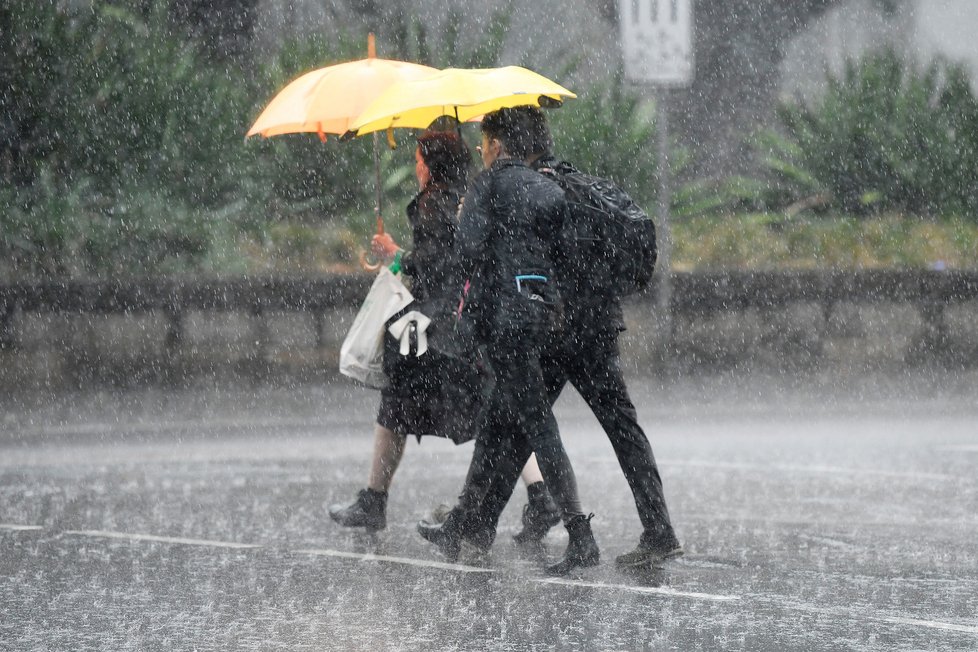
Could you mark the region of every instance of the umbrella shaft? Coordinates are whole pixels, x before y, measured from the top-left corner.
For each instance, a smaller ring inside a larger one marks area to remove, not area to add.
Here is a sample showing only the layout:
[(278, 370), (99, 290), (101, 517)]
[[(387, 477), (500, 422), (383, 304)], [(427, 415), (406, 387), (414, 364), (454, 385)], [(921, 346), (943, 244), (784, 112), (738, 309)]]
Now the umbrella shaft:
[(375, 131), (373, 134), (373, 153), (375, 173), (375, 214), (378, 218), (378, 232), (383, 233), (382, 223), (380, 217), (382, 214), (382, 203), (380, 163), (378, 135)]

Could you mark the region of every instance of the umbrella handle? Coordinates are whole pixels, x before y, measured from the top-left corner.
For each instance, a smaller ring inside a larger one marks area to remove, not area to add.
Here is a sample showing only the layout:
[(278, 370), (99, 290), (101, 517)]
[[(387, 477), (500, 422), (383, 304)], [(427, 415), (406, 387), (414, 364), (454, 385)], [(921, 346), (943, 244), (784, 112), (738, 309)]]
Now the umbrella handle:
[(366, 251), (360, 250), (359, 260), (360, 264), (363, 269), (370, 272), (376, 272), (382, 266), (382, 262), (379, 261), (375, 262), (371, 262)]
[[(373, 272), (378, 270), (383, 265), (381, 261), (372, 262), (366, 251), (361, 250), (359, 260), (361, 267), (367, 271)], [(376, 218), (377, 222), (377, 235), (383, 235), (385, 231), (383, 218), (379, 213)]]

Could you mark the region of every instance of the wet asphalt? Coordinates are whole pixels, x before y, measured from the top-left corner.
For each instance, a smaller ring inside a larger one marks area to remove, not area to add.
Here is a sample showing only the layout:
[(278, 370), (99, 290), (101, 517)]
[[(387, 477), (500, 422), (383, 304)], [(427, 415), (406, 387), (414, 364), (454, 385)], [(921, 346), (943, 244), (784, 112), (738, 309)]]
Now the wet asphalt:
[(540, 550), (521, 550), (512, 543), (526, 492), (518, 488), (489, 559), (467, 553), (450, 565), (415, 533), (415, 522), (438, 502), (450, 502), (461, 486), (471, 448), (433, 439), (410, 443), (390, 497), (387, 529), (374, 536), (338, 527), (326, 516), (326, 504), (350, 498), (366, 479), (377, 393), (340, 381), (291, 387), (253, 385), (82, 390), (62, 395), (29, 392), (0, 398), (0, 650), (978, 650), (978, 384), (975, 373), (928, 372), (892, 378), (766, 378), (730, 376), (631, 380), (634, 398), (658, 459), (672, 516), (687, 555), (656, 568), (625, 573), (614, 568), (613, 557), (632, 548), (641, 532), (628, 489), (607, 440), (579, 398), (567, 393), (556, 410), (602, 554), (602, 564), (558, 581), (544, 577), (541, 565), (560, 556), (567, 536), (557, 527)]

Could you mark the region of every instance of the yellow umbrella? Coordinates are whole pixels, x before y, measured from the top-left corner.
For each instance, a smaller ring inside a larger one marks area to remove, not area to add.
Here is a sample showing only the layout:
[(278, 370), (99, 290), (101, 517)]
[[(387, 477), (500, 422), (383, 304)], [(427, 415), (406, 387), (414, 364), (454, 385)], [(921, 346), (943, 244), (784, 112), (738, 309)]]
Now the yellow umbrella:
[(373, 33), (368, 38), (368, 58), (329, 66), (304, 74), (290, 83), (272, 99), (249, 130), (246, 136), (261, 135), (266, 137), (283, 134), (307, 132), (316, 133), (325, 141), (326, 134), (340, 135), (348, 132), (352, 123), (366, 107), (396, 82), (423, 77), (438, 71), (432, 67), (401, 61), (376, 58)]
[[(401, 61), (376, 58), (374, 33), (368, 36), (368, 57), (364, 59), (332, 65), (306, 73), (291, 82), (272, 99), (247, 132), (246, 137), (257, 135), (265, 137), (293, 133), (316, 133), (324, 143), (328, 134), (340, 135), (349, 133), (353, 120), (374, 100), (397, 81), (423, 77), (438, 70), (432, 67)], [(375, 210), (378, 234), (383, 232), (380, 162), (377, 139), (375, 134), (373, 146), (375, 177)]]
[(424, 128), (440, 116), (452, 116), (463, 122), (477, 119), (485, 114), (502, 108), (527, 105), (540, 106), (558, 106), (564, 97), (576, 98), (574, 93), (545, 77), (523, 67), (509, 66), (500, 68), (478, 69), (446, 69), (418, 78), (396, 82), (376, 98), (350, 126), (359, 135), (397, 127)]

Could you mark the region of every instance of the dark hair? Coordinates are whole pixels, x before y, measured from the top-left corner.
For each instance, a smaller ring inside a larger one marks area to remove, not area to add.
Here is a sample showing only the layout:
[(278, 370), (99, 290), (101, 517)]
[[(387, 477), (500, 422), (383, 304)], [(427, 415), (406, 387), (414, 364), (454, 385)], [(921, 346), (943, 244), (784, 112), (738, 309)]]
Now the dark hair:
[(471, 161), (471, 153), (463, 139), (456, 132), (436, 131), (429, 131), (425, 132), (417, 138), (418, 147), (421, 157), (431, 174), (432, 181), (453, 184), (466, 184)]
[(518, 108), (526, 120), (529, 129), (531, 142), (530, 155), (543, 156), (552, 156), (553, 140), (544, 111), (537, 107), (533, 106), (524, 106)]
[(533, 151), (533, 126), (523, 107), (505, 108), (486, 114), (483, 118), (481, 125), (482, 133), (490, 138), (499, 140), (508, 154), (519, 159), (526, 159)]

